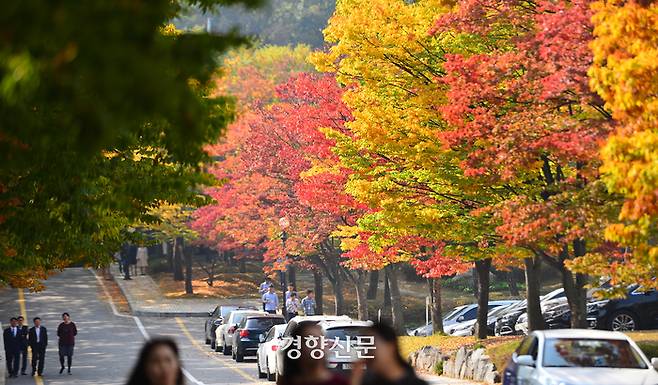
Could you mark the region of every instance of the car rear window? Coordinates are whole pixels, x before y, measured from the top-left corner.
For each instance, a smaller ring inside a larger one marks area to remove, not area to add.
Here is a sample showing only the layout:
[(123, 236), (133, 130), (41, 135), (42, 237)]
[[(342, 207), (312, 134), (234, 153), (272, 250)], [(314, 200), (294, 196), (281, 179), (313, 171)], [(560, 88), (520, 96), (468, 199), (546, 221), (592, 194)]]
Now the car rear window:
[(645, 369), (647, 368), (646, 364), (637, 351), (632, 347), (628, 341), (624, 340), (590, 339), (552, 338), (545, 341), (543, 361), (543, 367), (601, 367), (612, 368)]
[(363, 327), (353, 326), (349, 326), (347, 327), (341, 327), (331, 328), (326, 331), (326, 339), (331, 340), (336, 340), (337, 337), (340, 340), (347, 340), (348, 335), (351, 340), (356, 340), (356, 336), (362, 335), (361, 331)]
[(267, 318), (253, 318), (247, 319), (246, 323), (246, 327), (252, 329), (256, 329), (269, 330), (272, 326), (282, 324), (286, 322), (283, 318), (269, 317)]
[(252, 316), (257, 315), (259, 314), (251, 313), (235, 313), (233, 322), (234, 324), (238, 324), (242, 322), (243, 319), (249, 316)]

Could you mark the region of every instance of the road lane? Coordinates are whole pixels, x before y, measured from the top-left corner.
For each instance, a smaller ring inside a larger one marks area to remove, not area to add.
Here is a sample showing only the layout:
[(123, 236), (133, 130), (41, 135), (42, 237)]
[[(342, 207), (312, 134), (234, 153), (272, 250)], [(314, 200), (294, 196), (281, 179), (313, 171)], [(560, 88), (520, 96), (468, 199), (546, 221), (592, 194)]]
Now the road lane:
[[(46, 283), (46, 290), (36, 293), (24, 292), (24, 310), (30, 325), (33, 317), (40, 316), (49, 332), (49, 344), (46, 355), (46, 364), (43, 380), (29, 376), (6, 380), (8, 385), (21, 385), (100, 384), (107, 385), (124, 384), (144, 341), (144, 332), (151, 337), (166, 336), (175, 339), (179, 345), (184, 366), (188, 372), (187, 383), (201, 385), (228, 384), (265, 384), (257, 376), (255, 360), (235, 364), (229, 357), (211, 351), (202, 339), (203, 318), (176, 319), (172, 318), (144, 317), (136, 320), (131, 316), (116, 314), (110, 303), (100, 298), (103, 288), (90, 270), (79, 268), (71, 268), (51, 277)], [(72, 371), (73, 375), (59, 374), (56, 329), (61, 320), (61, 312), (69, 312), (78, 328)], [(0, 316), (5, 327), (9, 318), (22, 314), (19, 298), (19, 289), (3, 289), (0, 293)], [(145, 326), (141, 332), (138, 323)]]

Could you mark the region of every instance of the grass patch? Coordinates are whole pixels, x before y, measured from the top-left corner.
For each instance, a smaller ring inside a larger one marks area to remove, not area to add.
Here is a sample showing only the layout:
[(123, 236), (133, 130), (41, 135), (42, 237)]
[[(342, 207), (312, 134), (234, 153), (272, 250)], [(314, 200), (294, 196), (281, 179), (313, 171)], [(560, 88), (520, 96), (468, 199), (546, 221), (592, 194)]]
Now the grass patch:
[(416, 336), (405, 336), (399, 337), (399, 342), (402, 356), (406, 358), (413, 352), (425, 346), (432, 346), (436, 347), (443, 353), (448, 354), (457, 350), (462, 346), (484, 348), (489, 352), (490, 349), (501, 344), (512, 342), (516, 344), (520, 341), (520, 337), (516, 336), (498, 337), (491, 337), (485, 340), (477, 340), (474, 336), (462, 337), (457, 337), (439, 334), (424, 337)]
[(518, 338), (513, 340), (509, 340), (493, 346), (487, 347), (487, 352), (499, 373), (503, 372), (509, 358), (519, 345), (521, 338)]
[(439, 376), (443, 374), (443, 366), (444, 362), (440, 360), (436, 362), (434, 369), (434, 373)]

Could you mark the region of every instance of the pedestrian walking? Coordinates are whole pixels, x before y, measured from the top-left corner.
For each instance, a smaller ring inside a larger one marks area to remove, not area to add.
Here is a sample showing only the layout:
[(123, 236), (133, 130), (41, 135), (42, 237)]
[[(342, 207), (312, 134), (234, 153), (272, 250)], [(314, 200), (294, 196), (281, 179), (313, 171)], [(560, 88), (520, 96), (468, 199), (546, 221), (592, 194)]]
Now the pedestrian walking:
[(137, 253), (138, 247), (135, 245), (130, 245), (129, 248), (128, 258), (129, 268), (132, 272), (133, 277), (137, 275)]
[(299, 299), (296, 293), (292, 292), (286, 302), (286, 320), (289, 321), (294, 317), (298, 315), (299, 310), (301, 306)]
[(287, 288), (288, 288), (285, 294), (284, 298), (286, 302), (290, 297), (291, 294), (295, 292), (296, 292), (294, 287), (291, 283)]
[(21, 337), (17, 319), (13, 316), (10, 320), (10, 326), (4, 330), (3, 337), (6, 360), (7, 370), (10, 378), (14, 378), (18, 376), (21, 345)]
[(182, 385), (184, 381), (179, 351), (174, 341), (169, 339), (154, 339), (147, 342), (141, 350), (138, 361), (133, 370), (126, 385)]
[(291, 333), (291, 337), (292, 341), (303, 341), (299, 344), (293, 343), (288, 345), (282, 355), (283, 359), (283, 373), (281, 376), (277, 375), (276, 385), (350, 385), (349, 380), (339, 373), (330, 371), (326, 359), (325, 354), (317, 354), (322, 348), (314, 347), (307, 341), (321, 341), (324, 336), (321, 328), (317, 324), (302, 322), (294, 327)]
[(136, 257), (136, 270), (138, 269), (141, 275), (145, 275), (148, 267), (148, 248), (143, 245), (137, 248)]
[(32, 377), (37, 373), (39, 377), (43, 375), (46, 349), (48, 344), (48, 338), (47, 329), (41, 325), (41, 321), (40, 317), (34, 317), (33, 322), (34, 326), (28, 330), (28, 341), (32, 354)]
[(267, 292), (263, 295), (262, 299), (264, 306), (264, 311), (269, 312), (267, 313), (275, 314), (278, 308), (279, 304), (278, 296), (276, 294), (273, 286), (270, 286)]
[(28, 333), (29, 329), (27, 325), (24, 324), (24, 319), (21, 315), (17, 317), (17, 322), (20, 333), (21, 338), (20, 339), (20, 349), (21, 375), (26, 375), (27, 366), (28, 346)]
[(131, 244), (125, 243), (122, 248), (121, 253), (121, 261), (122, 269), (124, 276), (124, 280), (130, 280), (132, 279), (130, 275), (130, 256), (132, 248)]
[(308, 316), (312, 316), (316, 314), (316, 303), (314, 294), (313, 290), (309, 289), (308, 291), (307, 289), (307, 296), (302, 299), (301, 304), (302, 310), (303, 308), (304, 315)]
[(61, 368), (59, 373), (62, 374), (65, 368), (65, 358), (66, 358), (69, 376), (71, 373), (72, 360), (75, 342), (75, 337), (77, 334), (77, 328), (74, 322), (72, 322), (69, 313), (64, 312), (62, 315), (63, 322), (59, 324), (57, 331), (57, 335), (59, 339), (59, 357)]
[[(262, 296), (267, 293), (269, 288), (273, 286), (273, 284), (271, 280), (267, 275), (264, 280), (259, 286), (259, 294)], [(265, 312), (265, 304), (263, 301), (263, 309)]]
[(410, 364), (401, 356), (399, 347), (398, 338), (394, 329), (386, 324), (378, 323), (364, 329), (361, 335), (374, 337), (374, 348), (366, 354), (373, 357), (365, 360), (367, 370), (363, 370), (363, 361), (356, 362), (352, 371), (352, 383), (363, 385), (426, 385), (428, 383), (418, 378)]

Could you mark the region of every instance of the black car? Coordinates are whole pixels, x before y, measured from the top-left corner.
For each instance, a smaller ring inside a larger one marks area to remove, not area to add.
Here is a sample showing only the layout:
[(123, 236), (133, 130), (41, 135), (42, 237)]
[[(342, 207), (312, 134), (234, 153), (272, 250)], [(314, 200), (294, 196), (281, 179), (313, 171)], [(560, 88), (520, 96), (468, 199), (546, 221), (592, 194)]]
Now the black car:
[(590, 320), (595, 328), (617, 331), (625, 331), (645, 329), (652, 329), (658, 327), (658, 292), (655, 290), (644, 290), (635, 284), (628, 289), (626, 298), (620, 299), (616, 299), (593, 302), (588, 305), (588, 320)]
[(215, 331), (217, 327), (221, 324), (223, 320), (230, 312), (234, 310), (239, 309), (239, 307), (234, 305), (220, 305), (222, 306), (217, 306), (214, 310), (208, 313), (208, 317), (204, 324), (205, 339), (205, 343), (211, 345), (211, 349), (215, 349)]
[(232, 357), (238, 362), (242, 362), (245, 356), (256, 355), (259, 343), (261, 342), (261, 336), (264, 337), (272, 326), (286, 323), (284, 318), (280, 315), (271, 314), (267, 315), (250, 316), (243, 319), (236, 330), (233, 335), (232, 348)]
[(504, 312), (500, 313), (495, 321), (491, 320), (488, 320), (488, 329), (493, 328), (495, 336), (501, 336), (519, 334), (515, 329), (515, 326), (519, 317), (526, 312), (527, 306), (527, 301), (524, 300), (514, 305), (508, 307)]
[[(644, 291), (635, 284), (628, 289), (625, 298), (619, 299), (592, 301), (587, 304), (587, 320), (590, 328), (618, 331), (629, 331), (643, 329), (652, 329), (658, 327), (658, 293), (654, 290)], [(553, 314), (548, 315), (545, 319), (548, 328), (569, 328), (571, 319), (570, 311), (567, 306), (562, 312), (557, 311)]]

